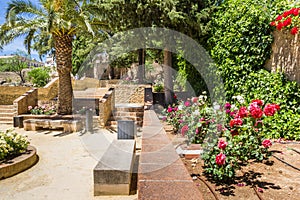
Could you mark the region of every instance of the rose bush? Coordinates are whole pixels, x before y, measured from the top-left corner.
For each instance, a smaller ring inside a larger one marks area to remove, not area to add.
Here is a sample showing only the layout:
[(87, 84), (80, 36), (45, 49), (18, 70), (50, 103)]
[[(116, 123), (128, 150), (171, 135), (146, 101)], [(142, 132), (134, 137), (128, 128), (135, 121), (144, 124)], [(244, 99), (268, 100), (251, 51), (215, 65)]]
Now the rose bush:
[(55, 113), (56, 113), (57, 107), (56, 109), (56, 105), (51, 105), (53, 104), (49, 105), (45, 104), (46, 105), (37, 106), (39, 105), (32, 107), (34, 106), (28, 106), (28, 111), (32, 114), (36, 115), (40, 115), (44, 114), (47, 115), (51, 115)]
[(293, 36), (294, 35), (298, 33), (299, 26), (300, 24), (299, 11), (300, 13), (300, 8), (292, 8), (288, 10), (277, 16), (275, 20), (270, 23), (270, 25), (276, 27), (276, 29), (280, 31), (283, 30), (290, 30), (290, 32)]

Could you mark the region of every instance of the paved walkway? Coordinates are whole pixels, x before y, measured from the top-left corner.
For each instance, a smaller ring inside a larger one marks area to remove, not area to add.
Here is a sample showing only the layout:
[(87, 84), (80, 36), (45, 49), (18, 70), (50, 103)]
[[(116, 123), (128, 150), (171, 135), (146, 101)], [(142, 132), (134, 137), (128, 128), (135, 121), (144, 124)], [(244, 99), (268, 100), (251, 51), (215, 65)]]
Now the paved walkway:
[[(40, 200), (47, 199), (52, 200), (56, 199), (63, 200), (88, 200), (92, 199), (115, 200), (130, 200), (137, 199), (137, 195), (127, 196), (103, 196), (93, 197), (93, 168), (96, 166), (97, 162), (106, 150), (112, 140), (116, 138), (116, 134), (111, 133), (106, 130), (99, 130), (93, 134), (85, 134), (80, 137), (77, 133), (69, 134), (64, 134), (60, 131), (26, 131), (17, 128), (16, 130), (18, 133), (27, 135), (31, 144), (36, 147), (39, 158), (39, 162), (31, 168), (17, 175), (0, 181), (0, 200)], [(0, 130), (4, 130), (10, 127), (8, 126), (0, 125)]]

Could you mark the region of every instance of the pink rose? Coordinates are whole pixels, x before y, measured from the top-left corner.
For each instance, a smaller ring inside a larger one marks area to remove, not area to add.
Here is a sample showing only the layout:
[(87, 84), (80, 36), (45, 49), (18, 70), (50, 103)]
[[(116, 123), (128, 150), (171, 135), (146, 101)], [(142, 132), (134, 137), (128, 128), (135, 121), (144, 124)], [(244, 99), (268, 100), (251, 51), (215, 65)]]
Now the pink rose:
[(267, 104), (264, 109), (264, 112), (266, 116), (273, 116), (277, 110), (278, 111), (280, 109), (279, 105), (275, 104)]
[(189, 129), (188, 125), (184, 125), (181, 129), (181, 133), (183, 137), (186, 133), (186, 131), (187, 133)]
[(224, 165), (226, 160), (226, 155), (222, 153), (219, 153), (216, 157), (216, 164), (219, 165)]
[(243, 122), (241, 118), (234, 118), (236, 119), (232, 119), (230, 122), (230, 126), (231, 128), (235, 126), (240, 126), (244, 123)]
[(262, 145), (265, 147), (263, 148), (268, 148), (272, 146), (272, 142), (268, 139), (265, 139), (262, 143)]
[(190, 105), (190, 102), (188, 101), (187, 101), (183, 104), (187, 107), (191, 106)]
[(191, 99), (193, 103), (197, 103), (199, 99), (198, 97), (192, 97), (192, 99)]
[(248, 116), (248, 111), (246, 107), (241, 107), (238, 112), (236, 116), (234, 117), (239, 118), (243, 118)]
[(218, 148), (219, 148), (223, 150), (225, 149), (228, 144), (228, 143), (223, 140), (219, 140), (218, 144)]
[(167, 112), (169, 112), (169, 113), (173, 111), (172, 107), (168, 107)]
[(256, 119), (258, 119), (262, 117), (263, 113), (262, 109), (258, 107), (253, 107), (251, 111), (249, 112), (251, 112), (251, 116)]
[(33, 107), (32, 106), (28, 106), (28, 109), (29, 111), (32, 110)]

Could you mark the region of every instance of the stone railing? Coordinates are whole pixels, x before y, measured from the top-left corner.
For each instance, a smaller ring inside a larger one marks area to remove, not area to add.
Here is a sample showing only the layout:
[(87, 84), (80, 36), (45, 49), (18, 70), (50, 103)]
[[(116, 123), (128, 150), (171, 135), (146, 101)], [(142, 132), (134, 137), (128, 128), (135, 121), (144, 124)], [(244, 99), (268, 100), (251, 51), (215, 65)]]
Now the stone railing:
[(21, 96), (14, 100), (13, 103), (15, 110), (15, 115), (19, 115), (24, 114), (28, 112), (28, 106), (36, 106), (38, 103), (38, 89), (32, 89), (28, 91)]
[(43, 101), (51, 100), (52, 99), (58, 96), (58, 86), (59, 82), (58, 78), (59, 77), (55, 78), (51, 81), (44, 87), (42, 88), (38, 88), (38, 100)]
[(158, 199), (171, 200), (175, 199), (186, 200), (196, 199), (199, 200), (203, 199), (202, 193), (198, 190), (191, 177), (176, 151), (172, 143), (166, 134), (166, 133), (156, 114), (153, 110), (146, 110), (144, 113), (144, 119), (141, 152), (139, 161), (138, 190), (138, 200)]
[(111, 116), (113, 111), (114, 111), (115, 107), (115, 90), (114, 88), (110, 88), (106, 94), (100, 99), (99, 104), (99, 120), (100, 126), (105, 126), (107, 122)]
[(266, 69), (273, 72), (282, 72), (286, 75), (289, 80), (300, 82), (300, 38), (299, 34), (294, 35), (290, 34), (290, 32), (285, 30), (281, 31), (275, 30), (273, 34), (274, 36), (274, 41), (272, 47), (272, 53), (271, 57), (266, 64)]
[(31, 89), (32, 89), (31, 87), (13, 86), (0, 86), (0, 105), (12, 105), (15, 99), (16, 99)]

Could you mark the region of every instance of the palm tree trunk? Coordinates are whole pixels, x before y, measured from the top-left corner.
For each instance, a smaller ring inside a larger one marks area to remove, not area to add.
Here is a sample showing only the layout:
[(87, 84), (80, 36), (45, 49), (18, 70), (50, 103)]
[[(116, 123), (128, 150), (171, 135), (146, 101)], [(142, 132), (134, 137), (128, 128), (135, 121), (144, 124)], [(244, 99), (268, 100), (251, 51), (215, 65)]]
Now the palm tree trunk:
[(73, 94), (71, 77), (72, 63), (72, 42), (73, 38), (72, 35), (64, 34), (62, 33), (58, 35), (54, 34), (55, 48), (57, 68), (59, 78), (58, 101), (58, 107), (57, 114), (63, 115), (72, 114), (72, 106)]

